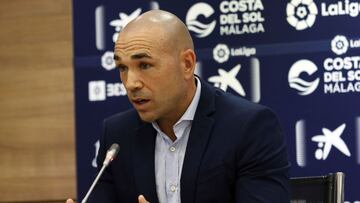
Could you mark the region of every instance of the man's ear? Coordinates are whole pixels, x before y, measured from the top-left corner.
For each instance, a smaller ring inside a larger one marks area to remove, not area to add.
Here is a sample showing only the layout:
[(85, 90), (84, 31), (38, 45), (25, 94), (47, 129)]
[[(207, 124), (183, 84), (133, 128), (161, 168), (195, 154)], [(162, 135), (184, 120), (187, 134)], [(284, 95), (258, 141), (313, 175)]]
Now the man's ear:
[(182, 50), (181, 57), (183, 67), (184, 75), (187, 79), (192, 79), (192, 76), (193, 78), (196, 62), (196, 57), (195, 52), (191, 49), (187, 49), (183, 51)]

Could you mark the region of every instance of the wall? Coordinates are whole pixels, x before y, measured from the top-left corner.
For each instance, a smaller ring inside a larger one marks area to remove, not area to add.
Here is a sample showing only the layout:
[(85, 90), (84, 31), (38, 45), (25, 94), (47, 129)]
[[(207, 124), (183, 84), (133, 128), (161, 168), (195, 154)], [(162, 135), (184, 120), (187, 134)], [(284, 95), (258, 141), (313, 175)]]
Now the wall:
[(29, 201), (47, 201), (62, 200), (68, 197), (75, 197), (75, 186), (74, 117), (72, 54), (72, 35), (71, 0), (1, 0), (0, 7), (0, 107), (0, 202)]

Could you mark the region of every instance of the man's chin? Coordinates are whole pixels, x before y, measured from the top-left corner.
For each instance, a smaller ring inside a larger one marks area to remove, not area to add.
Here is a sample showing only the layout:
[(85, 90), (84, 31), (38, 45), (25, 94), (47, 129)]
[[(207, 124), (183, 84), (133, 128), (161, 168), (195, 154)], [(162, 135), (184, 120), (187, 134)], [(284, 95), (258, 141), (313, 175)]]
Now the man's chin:
[(147, 114), (147, 113), (138, 112), (139, 116), (142, 121), (150, 123), (155, 121), (156, 120), (155, 116)]

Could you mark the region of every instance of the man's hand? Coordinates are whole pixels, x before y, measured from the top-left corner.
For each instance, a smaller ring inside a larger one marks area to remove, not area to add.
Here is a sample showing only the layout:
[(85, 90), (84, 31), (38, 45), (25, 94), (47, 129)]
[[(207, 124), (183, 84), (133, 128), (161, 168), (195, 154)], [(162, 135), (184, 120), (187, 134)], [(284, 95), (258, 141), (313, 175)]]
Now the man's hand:
[(73, 203), (75, 202), (71, 199), (67, 199), (66, 203)]
[[(139, 203), (151, 203), (147, 201), (143, 195), (139, 195), (138, 200)], [(66, 202), (69, 203), (73, 203), (71, 202)]]

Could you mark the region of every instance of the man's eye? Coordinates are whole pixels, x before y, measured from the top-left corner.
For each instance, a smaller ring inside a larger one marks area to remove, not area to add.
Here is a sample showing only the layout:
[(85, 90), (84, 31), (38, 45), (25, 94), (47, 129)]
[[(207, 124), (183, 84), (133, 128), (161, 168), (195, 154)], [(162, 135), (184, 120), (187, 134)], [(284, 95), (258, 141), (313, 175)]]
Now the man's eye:
[(117, 65), (118, 70), (121, 72), (123, 72), (127, 70), (127, 66), (123, 65), (119, 64), (121, 65)]
[(140, 63), (139, 67), (142, 69), (147, 69), (151, 67), (151, 65), (147, 63)]

